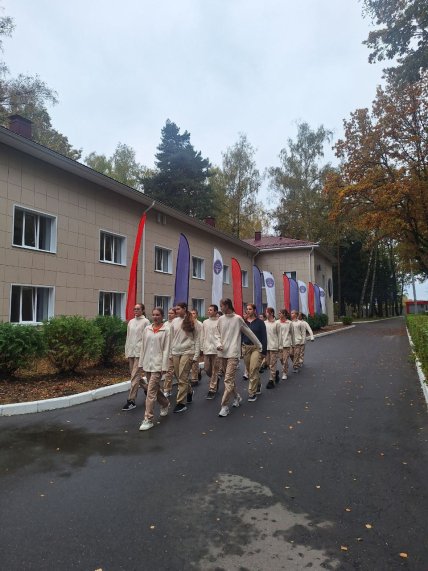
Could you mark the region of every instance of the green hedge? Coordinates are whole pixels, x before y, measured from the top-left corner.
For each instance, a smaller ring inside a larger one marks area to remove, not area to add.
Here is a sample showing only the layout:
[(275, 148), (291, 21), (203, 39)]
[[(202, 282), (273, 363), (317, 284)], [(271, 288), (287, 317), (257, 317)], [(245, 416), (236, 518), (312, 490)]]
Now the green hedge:
[(27, 367), (34, 358), (42, 357), (45, 351), (44, 340), (41, 329), (32, 325), (18, 325), (0, 322), (0, 377), (11, 377), (20, 368)]
[(406, 315), (407, 326), (409, 331), (414, 345), (414, 349), (417, 356), (421, 363), (426, 378), (428, 378), (428, 316), (424, 315)]
[(327, 325), (328, 325), (328, 316), (325, 314), (314, 314), (314, 316), (308, 316), (305, 318), (309, 325), (313, 331), (316, 331)]
[(103, 339), (103, 343), (100, 355), (100, 360), (103, 365), (110, 366), (115, 357), (123, 355), (124, 351), (127, 333), (127, 323), (123, 321), (118, 317), (114, 316), (97, 316), (93, 321), (96, 326), (100, 331)]

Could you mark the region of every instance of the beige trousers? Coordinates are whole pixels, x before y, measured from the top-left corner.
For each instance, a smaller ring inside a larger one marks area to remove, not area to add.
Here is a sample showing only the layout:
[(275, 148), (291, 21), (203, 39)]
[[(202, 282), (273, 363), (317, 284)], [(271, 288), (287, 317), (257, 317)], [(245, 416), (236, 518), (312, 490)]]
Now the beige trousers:
[(281, 360), (283, 369), (283, 374), (288, 375), (288, 363), (289, 359), (292, 359), (291, 355), (292, 349), (291, 347), (284, 347), (282, 350), (282, 356)]
[(168, 369), (165, 375), (164, 382), (164, 391), (166, 391), (171, 392), (172, 388), (174, 373), (174, 366), (172, 357), (170, 357), (169, 360), (169, 364)]
[(238, 358), (230, 357), (232, 358), (225, 358), (221, 359), (222, 363), (221, 365), (224, 372), (224, 391), (221, 403), (221, 406), (228, 406), (231, 399), (237, 397), (236, 384), (236, 373), (238, 366), (239, 362)]
[(217, 390), (217, 383), (219, 367), (219, 363), (220, 359), (218, 358), (216, 354), (209, 354), (204, 356), (204, 368), (207, 375), (210, 378), (209, 383), (209, 391), (216, 392)]
[(303, 345), (297, 345), (293, 346), (293, 369), (298, 369), (300, 366), (300, 362), (302, 350)]
[(275, 380), (276, 370), (276, 366), (278, 358), (278, 351), (272, 351), (268, 350), (266, 356), (266, 363), (270, 371), (270, 374), (269, 379), (274, 381)]
[(258, 349), (255, 345), (242, 345), (242, 352), (245, 365), (248, 373), (249, 379), (249, 395), (252, 396), (256, 394), (258, 385), (260, 384), (260, 367), (262, 359), (262, 356)]
[(178, 381), (178, 392), (176, 402), (182, 404), (186, 404), (187, 396), (188, 393), (192, 392), (190, 383), (189, 379), (189, 375), (193, 361), (193, 355), (186, 354), (184, 355), (173, 355), (174, 372), (176, 377)]
[(153, 421), (154, 415), (154, 407), (156, 400), (163, 409), (169, 405), (169, 401), (163, 394), (160, 387), (161, 379), (161, 372), (146, 372), (146, 376), (148, 381), (148, 385), (146, 401), (145, 406), (145, 419)]
[(128, 357), (131, 380), (131, 385), (128, 397), (128, 400), (136, 400), (137, 395), (141, 379), (143, 375), (143, 371), (139, 367), (139, 357)]

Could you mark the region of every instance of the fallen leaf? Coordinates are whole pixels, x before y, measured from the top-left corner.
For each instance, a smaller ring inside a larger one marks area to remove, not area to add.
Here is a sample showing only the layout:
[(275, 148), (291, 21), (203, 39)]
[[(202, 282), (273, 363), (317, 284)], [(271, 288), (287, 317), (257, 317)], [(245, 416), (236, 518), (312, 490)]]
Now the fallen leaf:
[(351, 512), (352, 511), (351, 508), (345, 508), (346, 513), (347, 512)]
[(315, 489), (319, 489), (322, 487), (319, 485), (314, 486), (317, 488)]
[(368, 529), (372, 529), (372, 525), (367, 523), (366, 525), (365, 523), (365, 527)]
[(348, 551), (348, 547), (347, 546), (343, 546), (343, 544), (340, 549), (343, 551)]
[(155, 529), (155, 525), (151, 524), (153, 525), (150, 525), (150, 529)]
[(408, 558), (408, 554), (405, 552), (400, 552), (400, 557), (404, 558)]

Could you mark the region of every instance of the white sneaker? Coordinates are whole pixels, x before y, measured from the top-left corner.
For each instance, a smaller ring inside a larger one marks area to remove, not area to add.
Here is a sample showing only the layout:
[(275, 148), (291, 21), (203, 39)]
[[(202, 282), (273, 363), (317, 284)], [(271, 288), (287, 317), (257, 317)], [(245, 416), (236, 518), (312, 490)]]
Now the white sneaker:
[(242, 397), (238, 394), (235, 398), (232, 404), (233, 407), (238, 408), (240, 405), (242, 401)]
[(140, 431), (144, 431), (149, 429), (153, 427), (154, 425), (155, 424), (151, 421), (147, 419), (144, 419), (139, 429)]
[(162, 407), (160, 410), (160, 416), (163, 417), (167, 416), (170, 408), (170, 404), (169, 403), (166, 407)]
[(164, 391), (163, 393), (166, 398), (170, 397), (171, 395), (172, 397), (172, 391)]
[(287, 380), (287, 378), (288, 378), (286, 374), (283, 374), (282, 376), (282, 380)]
[(229, 415), (230, 414), (230, 410), (228, 406), (222, 406), (222, 407), (220, 411), (218, 416), (221, 417), (225, 417)]

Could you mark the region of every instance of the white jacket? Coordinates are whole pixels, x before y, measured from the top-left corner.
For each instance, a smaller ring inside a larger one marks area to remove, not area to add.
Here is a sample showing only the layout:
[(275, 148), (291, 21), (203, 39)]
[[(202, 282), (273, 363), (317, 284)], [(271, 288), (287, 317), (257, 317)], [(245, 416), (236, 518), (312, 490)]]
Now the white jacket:
[(293, 320), (292, 323), (292, 331), (293, 345), (300, 345), (305, 344), (307, 331), (310, 335), (312, 340), (314, 340), (313, 332), (308, 324), (303, 320)]
[(281, 331), (281, 347), (286, 348), (290, 347), (293, 345), (292, 338), (292, 323), (290, 320), (284, 321), (279, 320)]
[(170, 338), (170, 334), (164, 323), (156, 333), (153, 328), (153, 324), (150, 324), (143, 332), (139, 365), (145, 372), (158, 372), (167, 371), (169, 366)]
[(134, 357), (140, 357), (142, 336), (145, 328), (150, 324), (149, 320), (144, 316), (132, 318), (128, 323), (127, 330), (127, 336), (125, 346), (125, 358)]
[(280, 325), (278, 321), (269, 321), (268, 318), (265, 322), (267, 337), (267, 351), (278, 351), (280, 347), (281, 339), (281, 329)]
[(311, 328), (308, 323), (304, 320), (301, 320), (301, 324), (303, 324), (303, 328), (304, 332), (303, 337), (303, 343), (306, 343), (306, 338), (309, 334), (311, 341), (314, 341), (314, 337), (313, 332)]
[(262, 349), (262, 345), (259, 340), (250, 328), (245, 323), (242, 317), (234, 313), (230, 314), (223, 314), (218, 320), (216, 337), (217, 341), (217, 348), (222, 347), (218, 351), (218, 356), (222, 358), (240, 358), (241, 354), (241, 333), (245, 334), (258, 348), (260, 352)]
[(201, 348), (204, 355), (210, 355), (214, 354), (217, 355), (217, 340), (216, 338), (218, 321), (218, 317), (210, 317), (202, 322), (202, 333)]
[(191, 355), (194, 361), (198, 361), (200, 353), (200, 341), (199, 328), (196, 326), (192, 333), (186, 333), (182, 328), (183, 318), (177, 317), (171, 322), (170, 329), (170, 333), (171, 337), (170, 342), (170, 352), (171, 356), (178, 355), (182, 355), (186, 354)]

